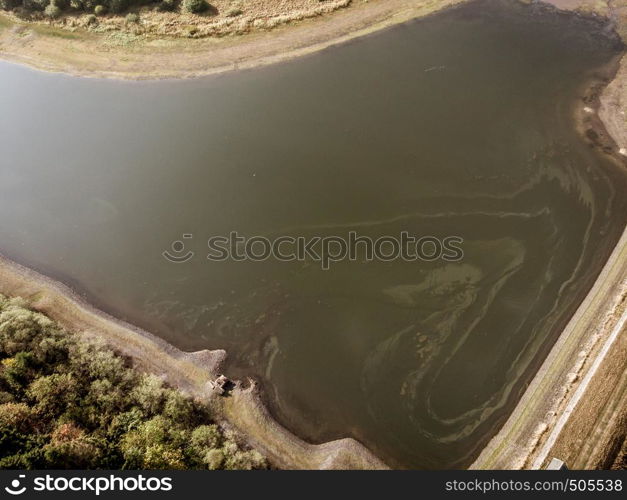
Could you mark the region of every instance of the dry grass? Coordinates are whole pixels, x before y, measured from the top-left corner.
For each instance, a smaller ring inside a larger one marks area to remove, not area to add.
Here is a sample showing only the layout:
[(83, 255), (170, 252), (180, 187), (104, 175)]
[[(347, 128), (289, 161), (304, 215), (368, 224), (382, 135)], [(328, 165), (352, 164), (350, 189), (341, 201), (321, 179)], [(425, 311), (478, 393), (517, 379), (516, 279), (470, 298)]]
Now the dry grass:
[(174, 12), (165, 12), (159, 11), (156, 4), (131, 10), (139, 15), (139, 23), (127, 23), (124, 15), (109, 15), (98, 17), (96, 23), (90, 22), (90, 14), (70, 14), (53, 21), (43, 17), (41, 13), (31, 15), (30, 21), (42, 27), (61, 28), (68, 32), (86, 30), (98, 33), (125, 33), (134, 37), (182, 37), (201, 38), (243, 34), (255, 31), (267, 30), (296, 21), (317, 17), (348, 6), (352, 0), (257, 0), (253, 1), (237, 0), (212, 0), (210, 3), (213, 8), (206, 13), (194, 14), (183, 12), (180, 6)]
[[(11, 22), (14, 26), (8, 29), (0, 29), (0, 58), (46, 71), (61, 72), (84, 77), (128, 79), (189, 78), (266, 65), (312, 53), (369, 33), (463, 3), (468, 0), (350, 0), (340, 0), (349, 8), (340, 8), (331, 14), (319, 16), (320, 9), (309, 14), (302, 10), (293, 10), (291, 15), (264, 16), (266, 11), (257, 10), (257, 21), (246, 25), (246, 36), (235, 36), (235, 21), (228, 21), (231, 36), (208, 36), (210, 24), (228, 17), (223, 8), (216, 16), (179, 15), (148, 11), (139, 14), (144, 18), (139, 25), (124, 23), (123, 31), (108, 27), (102, 17), (99, 26), (86, 26), (88, 16), (68, 17), (62, 27), (46, 22), (12, 18)], [(340, 5), (328, 0), (321, 3), (315, 0), (237, 0), (254, 2), (256, 10), (270, 5), (291, 7), (307, 5), (317, 8), (331, 9)], [(146, 28), (153, 16), (175, 16), (177, 24), (171, 27), (175, 35), (162, 35), (150, 33)], [(60, 37), (34, 30), (35, 26), (59, 32)], [(190, 20), (207, 24), (202, 31), (189, 24)], [(252, 13), (244, 11), (240, 16), (230, 18), (240, 22)], [(236, 5), (235, 0), (223, 0), (225, 5)], [(67, 41), (67, 33), (77, 37)], [(177, 29), (183, 36), (176, 36)]]

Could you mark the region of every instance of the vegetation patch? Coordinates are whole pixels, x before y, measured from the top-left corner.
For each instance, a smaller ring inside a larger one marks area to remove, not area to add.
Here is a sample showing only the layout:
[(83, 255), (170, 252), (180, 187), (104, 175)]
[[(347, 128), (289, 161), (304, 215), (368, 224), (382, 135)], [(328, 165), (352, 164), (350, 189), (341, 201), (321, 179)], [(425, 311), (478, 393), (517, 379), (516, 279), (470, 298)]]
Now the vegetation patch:
[(0, 15), (0, 30), (6, 28), (11, 27), (13, 24), (11, 20), (6, 17), (2, 15)]
[[(0, 9), (16, 20), (57, 28), (61, 31), (81, 29), (90, 31), (107, 32), (115, 31), (155, 37), (189, 37), (190, 33), (194, 38), (215, 37), (270, 29), (292, 22), (320, 16), (350, 5), (351, 0), (263, 0), (251, 2), (243, 0), (0, 0)], [(129, 23), (128, 16), (138, 20)]]
[(0, 294), (0, 468), (29, 469), (97, 468), (114, 469), (258, 469), (267, 467), (266, 461), (261, 454), (242, 445), (234, 433), (217, 425), (207, 405), (165, 385), (160, 378), (139, 372), (132, 367), (129, 360), (118, 355), (105, 345), (66, 331), (44, 315), (27, 309), (21, 299), (8, 299)]

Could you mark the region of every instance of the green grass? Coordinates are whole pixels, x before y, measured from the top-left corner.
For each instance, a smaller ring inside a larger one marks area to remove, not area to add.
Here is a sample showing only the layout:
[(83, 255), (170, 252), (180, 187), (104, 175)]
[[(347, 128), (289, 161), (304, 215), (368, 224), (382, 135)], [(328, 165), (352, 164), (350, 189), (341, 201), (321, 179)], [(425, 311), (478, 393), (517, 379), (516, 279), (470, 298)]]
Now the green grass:
[(82, 38), (83, 36), (81, 33), (68, 31), (61, 28), (36, 24), (33, 24), (28, 27), (33, 31), (38, 34), (42, 35), (74, 40)]
[(2, 15), (0, 15), (0, 31), (6, 28), (13, 26), (13, 22), (8, 18)]

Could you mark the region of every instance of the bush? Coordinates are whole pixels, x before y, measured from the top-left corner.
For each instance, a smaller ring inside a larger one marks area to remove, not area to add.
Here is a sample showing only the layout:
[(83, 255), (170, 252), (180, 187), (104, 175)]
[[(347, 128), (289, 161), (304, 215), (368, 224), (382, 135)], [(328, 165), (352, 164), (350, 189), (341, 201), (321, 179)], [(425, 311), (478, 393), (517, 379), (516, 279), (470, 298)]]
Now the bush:
[(47, 463), (51, 466), (61, 468), (85, 469), (100, 459), (102, 452), (97, 439), (90, 438), (84, 431), (75, 425), (71, 424), (61, 424), (52, 432), (50, 442), (43, 447), (44, 456)]
[(153, 375), (143, 375), (139, 382), (131, 392), (130, 397), (134, 402), (142, 411), (145, 416), (154, 416), (162, 410), (166, 396), (166, 392), (161, 379)]
[(70, 374), (55, 374), (48, 376), (38, 377), (30, 386), (27, 392), (28, 398), (35, 403), (35, 409), (44, 416), (51, 417), (63, 413), (71, 409), (73, 405), (79, 404), (79, 386), (75, 378)]
[(222, 441), (222, 435), (217, 426), (215, 425), (200, 425), (194, 429), (191, 435), (191, 444), (195, 451), (201, 453), (208, 449), (221, 447)]
[(125, 18), (125, 22), (128, 24), (135, 23), (139, 23), (139, 15), (135, 13), (129, 13)]
[(200, 13), (205, 11), (209, 8), (209, 4), (204, 0), (183, 0), (183, 6), (184, 10), (191, 13)]
[(56, 4), (50, 3), (44, 10), (45, 15), (50, 19), (54, 19), (58, 18), (61, 14), (61, 10)]
[(143, 467), (147, 469), (165, 469), (169, 470), (176, 469), (185, 469), (184, 457), (180, 449), (173, 448), (163, 444), (155, 444), (149, 446), (144, 453), (143, 462)]
[(162, 0), (158, 6), (158, 10), (163, 11), (172, 11), (176, 8), (176, 4), (175, 0)]
[(86, 19), (86, 23), (88, 26), (91, 25), (97, 24), (97, 17), (93, 14), (89, 14)]
[(205, 466), (210, 470), (217, 470), (223, 467), (224, 461), (225, 459), (223, 450), (218, 449), (211, 449), (205, 453), (202, 461)]
[(23, 5), (24, 9), (32, 11), (42, 11), (49, 5), (49, 0), (23, 0)]
[(32, 424), (35, 419), (33, 410), (27, 405), (23, 403), (6, 403), (1, 405), (0, 406), (0, 428), (12, 428), (22, 432), (28, 429)]
[(94, 14), (97, 16), (101, 16), (106, 14), (107, 9), (105, 6), (101, 5), (96, 5), (96, 6), (94, 9)]
[(128, 0), (109, 0), (109, 8), (111, 12), (116, 13), (120, 13), (127, 9), (128, 7)]
[(0, 9), (9, 11), (17, 7), (21, 4), (21, 0), (0, 0)]

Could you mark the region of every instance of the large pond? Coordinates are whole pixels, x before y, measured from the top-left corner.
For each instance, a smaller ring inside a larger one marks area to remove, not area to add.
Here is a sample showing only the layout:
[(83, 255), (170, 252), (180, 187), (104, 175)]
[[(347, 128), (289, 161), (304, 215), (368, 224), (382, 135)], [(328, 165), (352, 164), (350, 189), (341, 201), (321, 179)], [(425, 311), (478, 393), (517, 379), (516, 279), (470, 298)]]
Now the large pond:
[[(284, 64), (194, 81), (130, 83), (71, 78), (0, 64), (0, 252), (71, 285), (103, 309), (155, 333), (184, 349), (225, 348), (230, 353), (226, 371), (233, 376), (252, 375), (262, 382), (269, 407), (281, 423), (312, 442), (347, 436), (358, 438), (392, 465), (422, 469), (466, 466), (507, 416), (530, 378), (600, 270), (627, 218), (627, 175), (608, 158), (588, 145), (575, 130), (573, 114), (587, 83), (619, 50), (593, 23), (504, 0), (480, 1)], [(207, 260), (207, 238), (232, 232), (253, 236), (392, 235), (460, 236), (464, 255), (460, 261), (342, 260), (324, 271), (316, 261), (219, 262)], [(188, 262), (173, 264), (161, 255), (178, 239), (195, 254)]]

